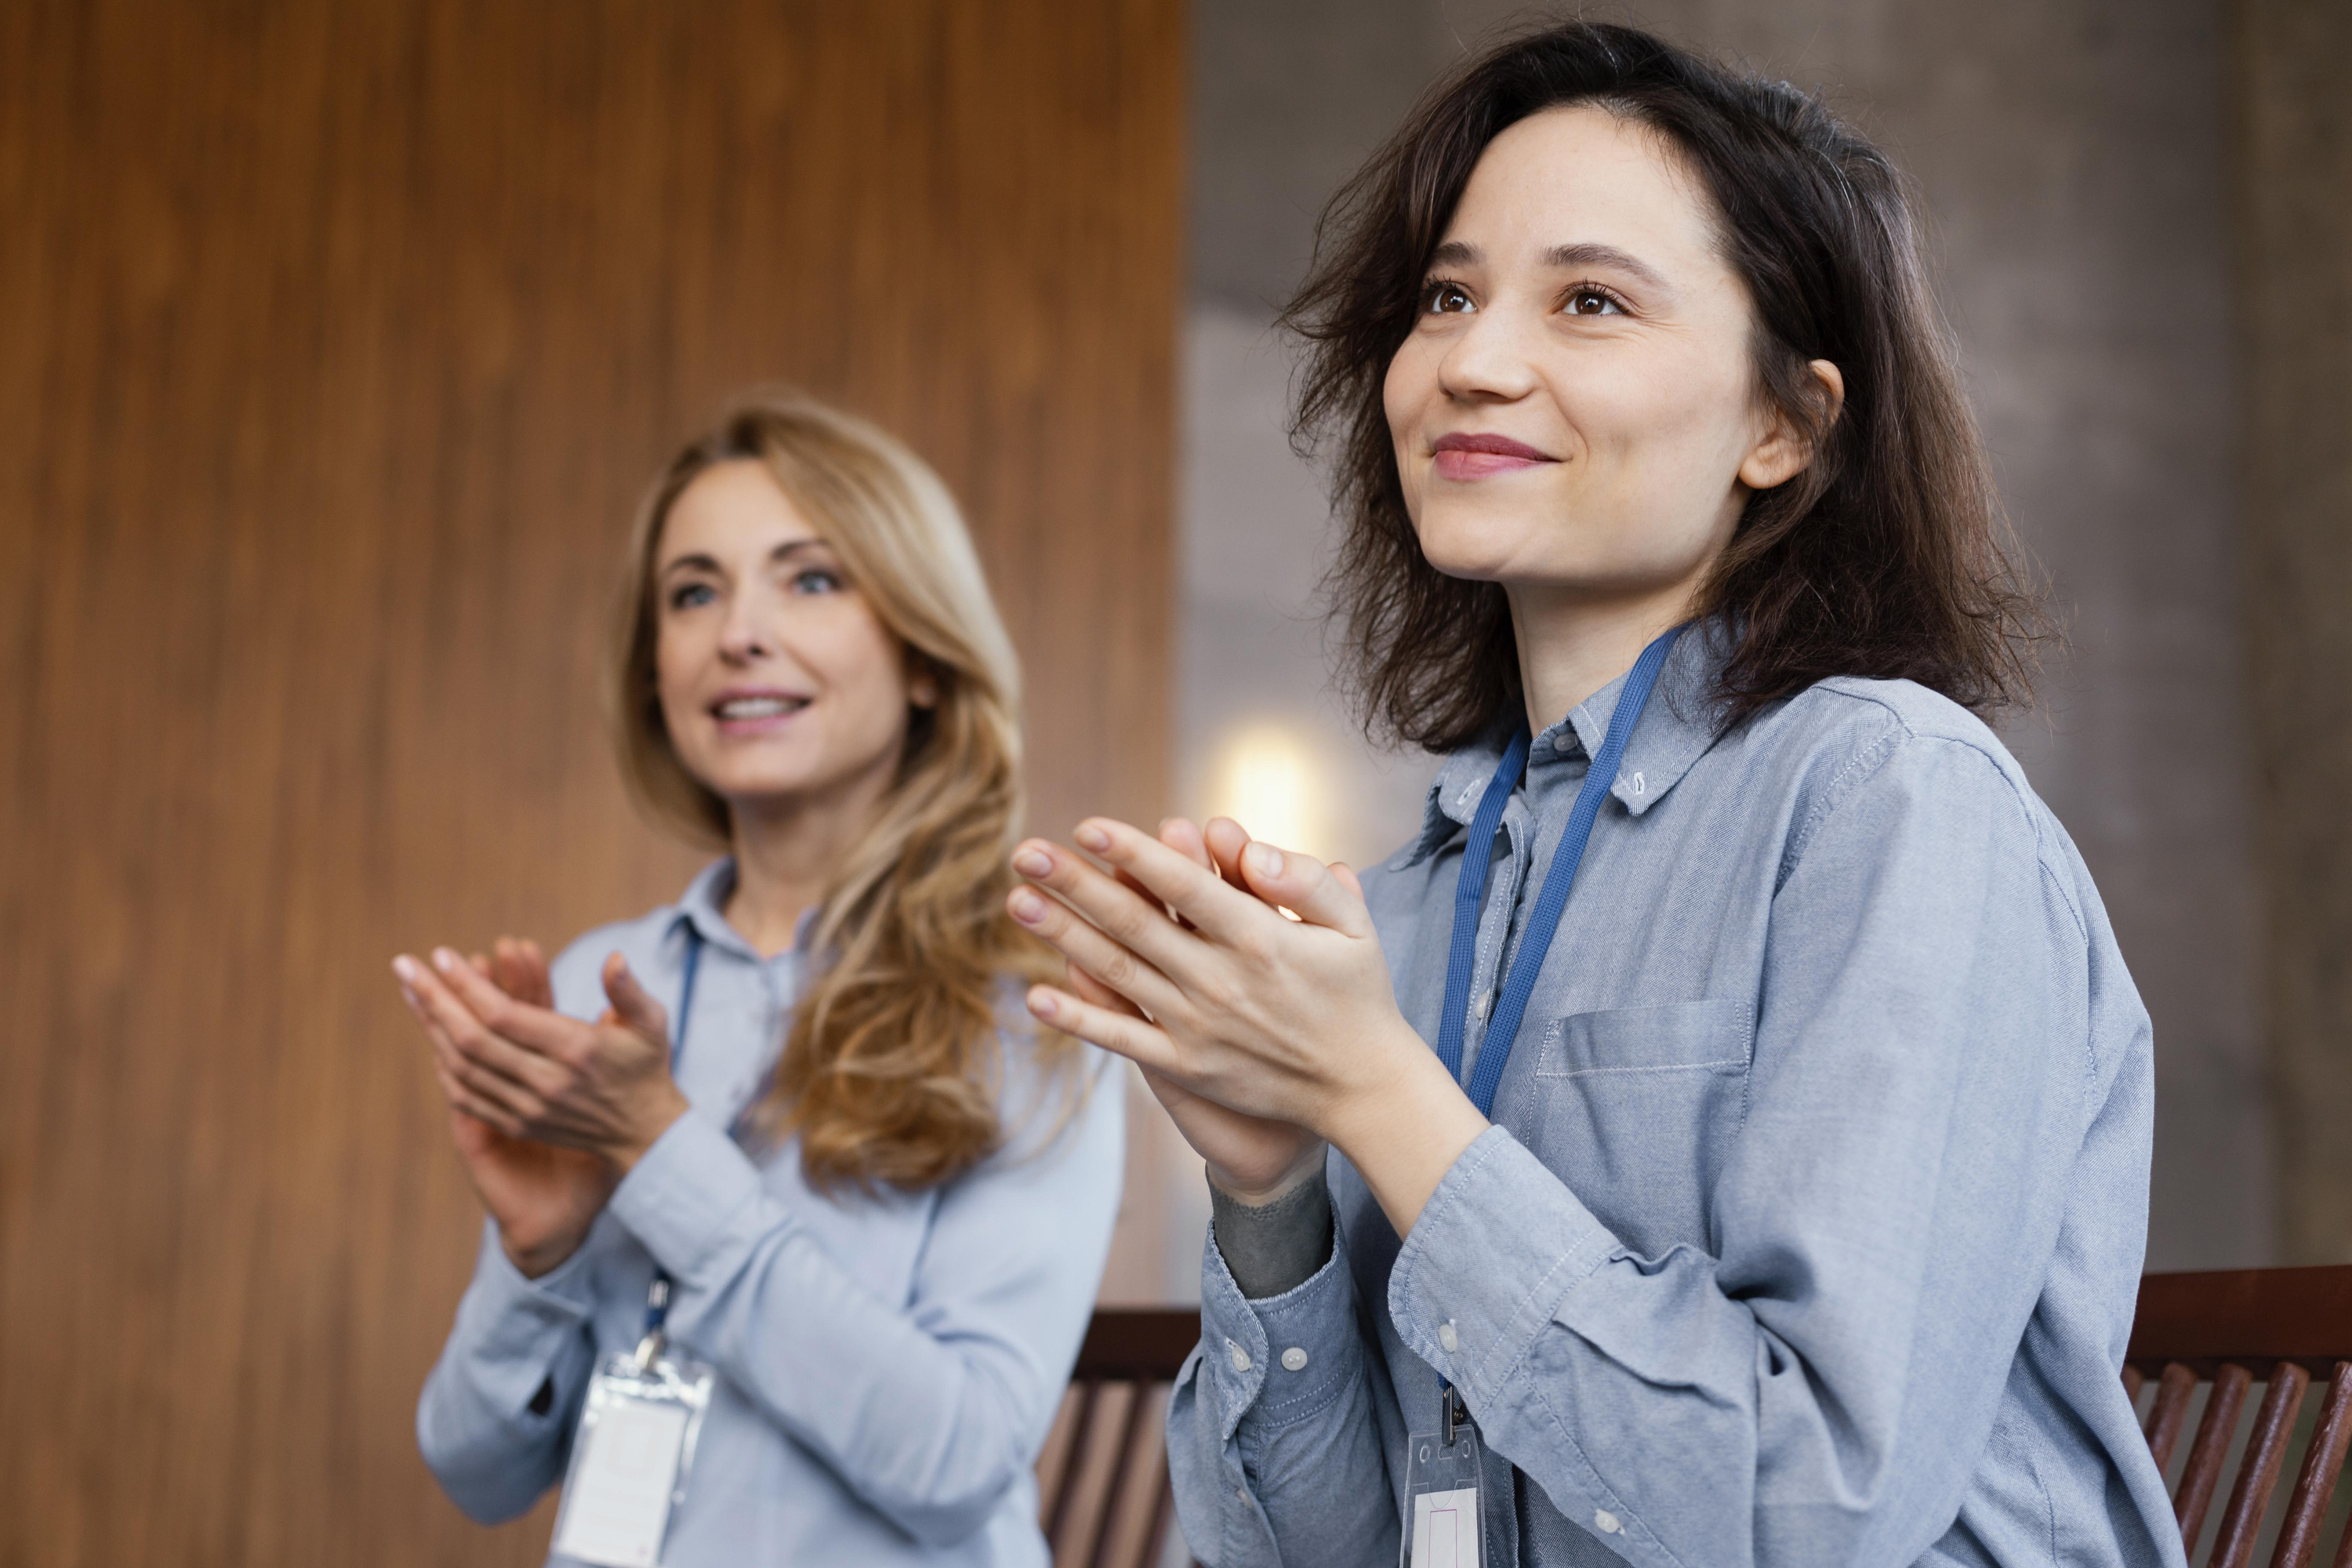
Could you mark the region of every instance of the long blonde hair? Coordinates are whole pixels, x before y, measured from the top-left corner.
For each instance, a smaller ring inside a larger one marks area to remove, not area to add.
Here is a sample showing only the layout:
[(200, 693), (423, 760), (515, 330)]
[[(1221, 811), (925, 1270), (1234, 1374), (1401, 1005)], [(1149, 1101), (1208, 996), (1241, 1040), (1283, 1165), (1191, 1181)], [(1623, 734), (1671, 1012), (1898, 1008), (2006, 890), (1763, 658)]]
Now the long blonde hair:
[[(820, 1189), (883, 1184), (913, 1191), (950, 1181), (999, 1147), (1005, 1136), (997, 1037), (1004, 981), (1042, 975), (1046, 953), (1004, 913), (1022, 811), (1018, 664), (956, 503), (936, 474), (907, 447), (876, 426), (795, 393), (746, 396), (671, 462), (642, 505), (631, 544), (613, 668), (616, 744), (625, 778), (652, 815), (697, 842), (723, 849), (732, 842), (728, 803), (685, 769), (668, 738), (656, 688), (654, 576), (665, 523), (675, 500), (703, 472), (726, 461), (758, 461), (833, 548), (863, 595), (938, 689), (934, 706), (913, 710), (898, 773), (865, 834), (849, 848), (820, 909), (810, 947), (823, 964), (798, 1005), (770, 1091), (754, 1114), (770, 1136), (798, 1136), (805, 1174)], [(1076, 1050), (1067, 1037), (1042, 1031), (1038, 1047), (1049, 1078), (1070, 1083)]]

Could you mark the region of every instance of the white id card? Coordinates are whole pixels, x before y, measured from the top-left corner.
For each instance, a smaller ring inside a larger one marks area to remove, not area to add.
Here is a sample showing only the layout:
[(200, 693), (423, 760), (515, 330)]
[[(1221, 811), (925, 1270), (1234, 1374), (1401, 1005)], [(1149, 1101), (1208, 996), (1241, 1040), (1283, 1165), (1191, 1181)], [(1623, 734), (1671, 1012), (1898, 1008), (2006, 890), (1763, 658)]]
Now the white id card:
[(697, 1363), (662, 1353), (641, 1363), (636, 1353), (620, 1352), (610, 1358), (590, 1384), (572, 1454), (552, 1546), (554, 1554), (604, 1568), (657, 1568), (672, 1510), (681, 1500), (713, 1383), (711, 1371)]
[(1484, 1568), (1477, 1427), (1465, 1421), (1456, 1426), (1451, 1445), (1439, 1431), (1415, 1435), (1410, 1439), (1406, 1487), (1409, 1508), (1402, 1568)]

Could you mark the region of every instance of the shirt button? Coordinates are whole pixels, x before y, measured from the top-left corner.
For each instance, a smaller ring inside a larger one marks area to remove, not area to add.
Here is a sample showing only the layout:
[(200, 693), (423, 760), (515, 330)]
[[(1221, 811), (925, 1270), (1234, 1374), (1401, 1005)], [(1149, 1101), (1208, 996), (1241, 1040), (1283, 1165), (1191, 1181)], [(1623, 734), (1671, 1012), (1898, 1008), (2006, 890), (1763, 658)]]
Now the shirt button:
[(1236, 1499), (1245, 1505), (1251, 1500), (1249, 1490), (1245, 1485), (1236, 1489)]
[(1595, 1511), (1594, 1521), (1597, 1529), (1605, 1534), (1615, 1534), (1622, 1529), (1620, 1520), (1611, 1511), (1604, 1510)]
[(1474, 1010), (1477, 1018), (1483, 1021), (1488, 1016), (1494, 993), (1489, 989), (1479, 994), (1474, 1004)]
[(1454, 1321), (1449, 1320), (1439, 1326), (1438, 1338), (1443, 1348), (1450, 1353), (1459, 1351), (1459, 1339)]
[(1308, 1363), (1308, 1356), (1303, 1348), (1294, 1346), (1284, 1351), (1280, 1359), (1285, 1369), (1294, 1373), (1303, 1371)]
[(1639, 771), (1631, 775), (1629, 782), (1629, 790), (1632, 795), (1638, 796), (1644, 793), (1645, 782), (1643, 773)]
[(1228, 1340), (1227, 1346), (1230, 1363), (1236, 1373), (1246, 1373), (1252, 1365), (1252, 1360), (1245, 1349), (1234, 1342)]

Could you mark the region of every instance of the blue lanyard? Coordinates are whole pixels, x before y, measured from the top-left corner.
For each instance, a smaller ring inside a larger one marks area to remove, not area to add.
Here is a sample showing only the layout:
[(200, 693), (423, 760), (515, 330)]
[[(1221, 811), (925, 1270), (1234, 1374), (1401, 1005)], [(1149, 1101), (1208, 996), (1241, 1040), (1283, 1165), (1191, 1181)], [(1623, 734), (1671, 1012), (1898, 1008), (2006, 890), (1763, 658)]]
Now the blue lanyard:
[[(1624, 681), (1602, 744), (1593, 757), (1492, 1015), (1467, 1091), (1482, 1115), (1491, 1116), (1493, 1102), (1544, 959), (1552, 942), (1602, 802), (1614, 784), (1625, 749), (1668, 655), (1685, 626), (1675, 626), (1648, 644)], [(1479, 802), (1459, 872), (1438, 1055), (1457, 1082), (1460, 1079), (1480, 911), (1500, 819), (1526, 763), (1532, 740), (1524, 722), (1516, 731)]]
[(703, 944), (703, 940), (689, 920), (686, 931), (687, 946), (677, 1019), (674, 1027), (671, 1052), (673, 1076), (681, 1058), (685, 1045)]
[[(687, 948), (679, 998), (671, 1047), (671, 1066), (674, 1078), (685, 1047), (703, 943), (702, 939), (689, 919), (686, 931)], [(650, 1336), (664, 1327), (673, 1282), (667, 1272), (657, 1267), (650, 1288), (643, 1333)]]

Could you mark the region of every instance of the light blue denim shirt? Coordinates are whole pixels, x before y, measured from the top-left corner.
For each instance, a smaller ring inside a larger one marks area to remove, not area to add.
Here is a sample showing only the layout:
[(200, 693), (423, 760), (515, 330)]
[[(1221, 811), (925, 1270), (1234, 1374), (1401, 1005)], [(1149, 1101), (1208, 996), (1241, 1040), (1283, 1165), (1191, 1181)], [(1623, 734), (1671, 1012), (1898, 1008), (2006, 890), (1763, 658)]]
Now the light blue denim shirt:
[[(1500, 1085), (1493, 1126), (1459, 1157), (1402, 1244), (1353, 1168), (1335, 1152), (1328, 1166), (1337, 1234), (1330, 1262), (1286, 1295), (1244, 1300), (1212, 1240), (1204, 1256), (1203, 1345), (1185, 1369), (1170, 1412), (1171, 1463), (1185, 1535), (1212, 1568), (1395, 1563), (1407, 1435), (1436, 1427), (1441, 1373), (1460, 1388), (1486, 1444), (1488, 1563), (1681, 1565), (2179, 1564), (2172, 1513), (2119, 1380), (2144, 1248), (2153, 1103), (2150, 1026), (2077, 852), (1994, 735), (1958, 706), (1909, 682), (1832, 679), (1719, 737), (1704, 697), (1721, 654), (1704, 626), (1683, 637), (1624, 755)], [(1364, 881), (1406, 1017), (1436, 1039), (1464, 831), (1500, 752), (1498, 744), (1454, 755), (1437, 776), (1421, 839)], [(1478, 929), (1466, 1080), (1486, 1008), (1620, 689), (1613, 683), (1540, 737), (1504, 821)]]
[(671, 1568), (817, 1563), (1045, 1565), (1033, 1471), (1091, 1313), (1118, 1205), (1123, 1166), (1123, 1086), (1102, 1054), (1085, 1047), (1085, 1106), (1049, 1143), (1056, 1120), (1017, 1024), (1003, 1034), (1007, 1150), (942, 1188), (916, 1194), (822, 1196), (804, 1184), (796, 1142), (755, 1160), (728, 1131), (763, 1089), (808, 970), (803, 951), (763, 960), (719, 915), (733, 868), (722, 860), (698, 877), (679, 904), (582, 936), (552, 966), (558, 1008), (583, 1019), (604, 1010), (600, 965), (613, 951), (675, 1012), (690, 923), (704, 942), (678, 1081), (692, 1105), (620, 1184), (581, 1250), (541, 1279), (523, 1279), (486, 1225), (475, 1276), (417, 1409), (419, 1447), (445, 1489), (469, 1515), (487, 1522), (520, 1515), (562, 1479), (586, 1384), (596, 1363), (637, 1342), (656, 1261), (677, 1281), (667, 1325), (673, 1341), (717, 1368), (714, 1397), (663, 1560)]

